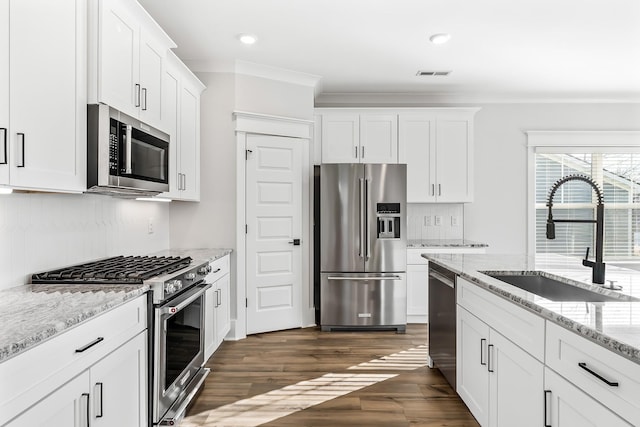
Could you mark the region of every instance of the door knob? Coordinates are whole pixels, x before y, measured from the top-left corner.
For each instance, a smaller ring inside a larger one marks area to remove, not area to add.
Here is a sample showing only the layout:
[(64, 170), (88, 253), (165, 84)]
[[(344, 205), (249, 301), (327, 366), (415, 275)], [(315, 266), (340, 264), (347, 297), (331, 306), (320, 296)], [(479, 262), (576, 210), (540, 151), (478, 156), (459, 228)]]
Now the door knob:
[(293, 240), (288, 242), (289, 244), (293, 244), (295, 246), (299, 246), (301, 244), (301, 240), (299, 239), (293, 239)]

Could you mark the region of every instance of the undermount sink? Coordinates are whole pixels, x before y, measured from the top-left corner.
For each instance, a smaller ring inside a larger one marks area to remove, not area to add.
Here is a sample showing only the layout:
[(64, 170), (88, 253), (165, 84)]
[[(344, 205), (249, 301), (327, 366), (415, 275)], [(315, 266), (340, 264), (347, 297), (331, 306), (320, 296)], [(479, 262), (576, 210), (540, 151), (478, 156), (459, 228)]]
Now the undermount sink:
[(484, 271), (482, 273), (532, 293), (553, 301), (573, 301), (596, 302), (612, 302), (639, 301), (639, 299), (626, 295), (605, 290), (605, 294), (579, 287), (557, 279), (551, 275), (543, 271), (515, 272), (502, 271), (498, 272)]

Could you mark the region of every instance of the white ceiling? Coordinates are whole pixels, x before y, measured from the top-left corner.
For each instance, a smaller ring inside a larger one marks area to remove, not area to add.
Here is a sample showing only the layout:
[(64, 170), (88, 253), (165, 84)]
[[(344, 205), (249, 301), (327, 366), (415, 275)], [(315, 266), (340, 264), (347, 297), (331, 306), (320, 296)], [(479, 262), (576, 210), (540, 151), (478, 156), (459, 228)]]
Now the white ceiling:
[[(321, 93), (381, 93), (433, 95), (444, 94), (468, 95), (478, 97), (581, 99), (640, 101), (640, 0), (138, 0), (178, 44), (176, 52), (194, 71), (229, 71), (242, 61), (319, 76)], [(442, 32), (451, 33), (451, 40), (445, 45), (433, 45), (427, 40), (430, 35)], [(241, 45), (235, 37), (243, 32), (256, 34), (259, 40), (252, 46)], [(417, 77), (417, 70), (451, 70), (447, 77)]]

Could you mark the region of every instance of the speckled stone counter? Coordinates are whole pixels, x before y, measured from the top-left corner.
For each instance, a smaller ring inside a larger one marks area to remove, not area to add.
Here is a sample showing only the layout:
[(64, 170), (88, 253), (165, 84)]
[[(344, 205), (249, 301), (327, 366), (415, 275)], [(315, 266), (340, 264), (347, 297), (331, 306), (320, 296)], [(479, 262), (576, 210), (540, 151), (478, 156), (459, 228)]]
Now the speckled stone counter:
[[(423, 254), (424, 258), (449, 269), (471, 282), (595, 342), (600, 345), (635, 362), (640, 364), (640, 271), (608, 265), (606, 269), (606, 279), (615, 281), (616, 285), (622, 286), (622, 290), (613, 292), (591, 283), (591, 269), (581, 266), (581, 259), (554, 255), (535, 258), (526, 256), (469, 254), (461, 255), (443, 255)], [(525, 272), (534, 270), (549, 273), (563, 279), (577, 286), (615, 297), (620, 293), (634, 297), (636, 301), (595, 302), (581, 302), (553, 301), (528, 292), (482, 273), (483, 271), (500, 272)]]
[(485, 248), (489, 246), (483, 243), (475, 242), (469, 240), (463, 239), (426, 239), (422, 240), (407, 240), (407, 248)]
[(160, 251), (152, 254), (156, 256), (175, 256), (184, 257), (189, 256), (195, 260), (207, 260), (211, 262), (224, 256), (232, 253), (233, 249), (219, 248), (195, 248), (193, 249), (172, 249)]
[(0, 363), (77, 325), (143, 294), (149, 290), (147, 285), (61, 285), (25, 285), (0, 291), (0, 355)]

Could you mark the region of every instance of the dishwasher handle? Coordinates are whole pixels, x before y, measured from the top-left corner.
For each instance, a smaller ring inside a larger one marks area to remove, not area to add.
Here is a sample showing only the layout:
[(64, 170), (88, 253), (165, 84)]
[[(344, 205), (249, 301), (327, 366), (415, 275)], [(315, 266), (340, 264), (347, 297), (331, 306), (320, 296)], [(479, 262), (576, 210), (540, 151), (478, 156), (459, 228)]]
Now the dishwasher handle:
[(429, 272), (429, 276), (451, 288), (455, 289), (455, 282), (448, 277), (445, 276), (439, 273), (432, 270), (430, 271)]

